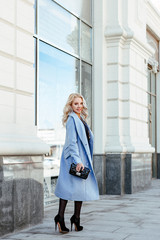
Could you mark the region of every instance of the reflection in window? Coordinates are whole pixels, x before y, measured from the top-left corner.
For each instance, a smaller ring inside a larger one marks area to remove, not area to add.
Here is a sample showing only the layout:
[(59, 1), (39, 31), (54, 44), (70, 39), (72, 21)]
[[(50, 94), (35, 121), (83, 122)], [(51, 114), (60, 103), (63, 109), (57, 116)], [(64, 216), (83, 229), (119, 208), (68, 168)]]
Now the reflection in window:
[(40, 0), (39, 3), (39, 33), (40, 37), (44, 39), (65, 50), (78, 55), (79, 53), (78, 35), (79, 33), (79, 24), (78, 19), (69, 13), (54, 2), (52, 1)]
[(57, 2), (70, 11), (75, 14), (79, 17), (85, 20), (89, 23), (91, 24), (92, 22), (92, 0), (56, 0), (56, 2)]
[(79, 80), (78, 77), (79, 65), (79, 61), (69, 55), (54, 48), (40, 41), (39, 48), (39, 98), (38, 121), (38, 129), (58, 129), (61, 125), (61, 120), (63, 112), (63, 108), (66, 102), (68, 95), (72, 92), (78, 92), (78, 84)]
[(86, 60), (91, 62), (92, 60), (92, 29), (87, 25), (82, 22), (81, 25), (81, 54), (82, 58)]
[(92, 116), (91, 117), (92, 111), (92, 80), (91, 82), (92, 78), (92, 69), (90, 65), (84, 62), (82, 62), (82, 76), (81, 89), (82, 95), (83, 95), (85, 99), (87, 104), (89, 117), (88, 120), (89, 125), (91, 126), (91, 122)]

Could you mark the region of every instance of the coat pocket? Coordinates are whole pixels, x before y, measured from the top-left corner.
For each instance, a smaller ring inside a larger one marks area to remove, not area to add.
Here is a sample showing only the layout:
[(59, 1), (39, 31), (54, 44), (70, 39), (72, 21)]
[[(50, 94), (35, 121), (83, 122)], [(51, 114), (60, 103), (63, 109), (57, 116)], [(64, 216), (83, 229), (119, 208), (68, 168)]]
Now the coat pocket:
[(70, 158), (70, 154), (69, 147), (68, 147), (64, 149), (64, 156), (66, 160), (69, 156)]

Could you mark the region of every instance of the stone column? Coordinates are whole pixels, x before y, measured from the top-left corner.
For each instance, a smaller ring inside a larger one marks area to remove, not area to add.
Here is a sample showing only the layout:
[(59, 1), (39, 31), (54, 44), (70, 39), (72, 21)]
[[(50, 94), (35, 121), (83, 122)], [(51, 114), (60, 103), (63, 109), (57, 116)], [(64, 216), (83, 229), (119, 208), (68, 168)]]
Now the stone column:
[(94, 142), (94, 167), (98, 182), (99, 188), (101, 194), (105, 193), (105, 153), (105, 149), (106, 115), (106, 86), (107, 88), (106, 81), (106, 43), (104, 33), (105, 24), (106, 20), (106, 0), (102, 0), (100, 1), (94, 0), (93, 3), (94, 16), (93, 21), (94, 34), (93, 49), (94, 53), (93, 54), (93, 60), (94, 64), (93, 73), (93, 120)]
[[(106, 83), (105, 90), (106, 99), (104, 99), (105, 113), (106, 114), (105, 127), (106, 131), (102, 131), (105, 138), (105, 147), (104, 154), (106, 155), (105, 160), (106, 171), (104, 175), (106, 187), (106, 193), (111, 194), (116, 194), (131, 193), (149, 186), (151, 181), (151, 154), (154, 150), (149, 144), (147, 123), (148, 119), (147, 112), (147, 62), (152, 53), (152, 50), (146, 40), (146, 0), (135, 1), (121, 0), (107, 0), (105, 6), (106, 14), (106, 18), (104, 34), (106, 41), (106, 59), (102, 62), (106, 69), (105, 81)], [(95, 128), (99, 126), (97, 124)]]

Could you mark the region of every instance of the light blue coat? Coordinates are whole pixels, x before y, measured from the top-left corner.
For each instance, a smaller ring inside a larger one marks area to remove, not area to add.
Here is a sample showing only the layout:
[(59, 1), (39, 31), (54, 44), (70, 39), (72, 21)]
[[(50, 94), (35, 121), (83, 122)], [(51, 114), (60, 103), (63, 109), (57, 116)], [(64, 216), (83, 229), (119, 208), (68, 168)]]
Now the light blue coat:
[[(84, 125), (77, 115), (73, 112), (69, 114), (69, 116), (66, 125), (66, 136), (65, 143), (63, 149), (61, 158), (60, 173), (57, 182), (55, 191), (55, 195), (60, 198), (67, 200), (80, 201), (86, 201), (95, 200), (99, 199), (99, 193), (96, 179), (94, 174), (92, 162), (93, 154), (93, 135), (89, 127), (88, 127), (90, 134), (89, 145)], [(82, 163), (91, 170), (87, 179), (85, 180), (75, 176), (72, 176), (69, 172), (70, 166), (72, 162), (77, 163)]]

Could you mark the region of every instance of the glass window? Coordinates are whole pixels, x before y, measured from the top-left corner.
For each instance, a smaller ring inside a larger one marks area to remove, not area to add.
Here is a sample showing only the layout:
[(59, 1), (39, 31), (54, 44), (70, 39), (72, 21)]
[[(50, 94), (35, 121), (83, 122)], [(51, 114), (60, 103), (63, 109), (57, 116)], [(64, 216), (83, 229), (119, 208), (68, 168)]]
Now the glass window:
[(59, 173), (60, 161), (63, 146), (65, 138), (65, 129), (62, 125), (62, 121), (63, 109), (67, 99), (70, 93), (79, 91), (79, 60), (45, 43), (40, 41), (39, 44), (39, 71), (38, 94), (38, 136), (48, 144), (50, 145), (50, 152), (49, 156), (45, 157), (44, 162), (44, 189), (45, 205), (52, 203), (52, 200), (54, 200), (54, 190), (56, 182), (56, 179)]
[(152, 73), (152, 77), (151, 86), (151, 92), (154, 94), (156, 94), (156, 77), (154, 73)]
[(38, 12), (37, 14), (38, 18), (35, 18), (35, 46), (36, 50), (35, 57), (35, 78), (36, 98), (35, 102), (36, 106), (36, 121), (38, 132), (38, 136), (50, 146), (50, 153), (44, 159), (44, 189), (45, 205), (52, 203), (55, 197), (54, 192), (55, 185), (59, 174), (60, 160), (63, 146), (65, 139), (65, 129), (62, 125), (62, 118), (64, 106), (70, 93), (77, 92), (81, 93), (86, 100), (89, 114), (89, 124), (91, 127), (92, 109), (92, 68), (91, 64), (92, 58), (92, 32), (91, 23), (92, 18), (91, 14), (92, 10), (91, 5), (93, 0), (35, 0), (35, 9), (37, 8)]
[(35, 23), (34, 26), (34, 33), (37, 34), (37, 0), (35, 0), (34, 5), (34, 19)]
[(82, 22), (81, 25), (81, 54), (82, 58), (86, 60), (91, 62), (92, 60), (92, 30), (89, 26)]
[(89, 117), (88, 120), (89, 125), (91, 126), (92, 110), (92, 69), (90, 65), (84, 62), (82, 62), (82, 77), (81, 88), (81, 92), (85, 99), (87, 104)]
[(67, 51), (78, 55), (79, 53), (79, 23), (78, 19), (62, 8), (59, 5), (52, 1), (40, 0), (39, 3), (39, 36), (45, 40), (49, 41), (52, 44)]
[(151, 44), (151, 46), (155, 51), (154, 55), (153, 56), (154, 59), (158, 61), (156, 62), (159, 62), (159, 42), (153, 34), (147, 29), (146, 34), (147, 40), (149, 44), (150, 46)]
[[(38, 100), (39, 105), (38, 112), (38, 129), (51, 129), (55, 130), (61, 128), (61, 120), (63, 112), (63, 108), (70, 93), (74, 92), (78, 92), (79, 74), (78, 75), (79, 67), (79, 60), (78, 60), (71, 56), (48, 45), (40, 41), (39, 48), (39, 83), (38, 96), (39, 102)], [(59, 137), (59, 133), (55, 136)]]
[(91, 24), (92, 22), (92, 0), (56, 0), (56, 2), (57, 2), (70, 11), (82, 19), (86, 20), (87, 22)]
[(35, 97), (34, 95), (35, 99), (34, 97), (35, 103), (34, 101), (35, 105), (35, 125), (37, 125), (37, 40), (38, 39), (34, 38), (34, 65), (33, 63), (35, 78)]

